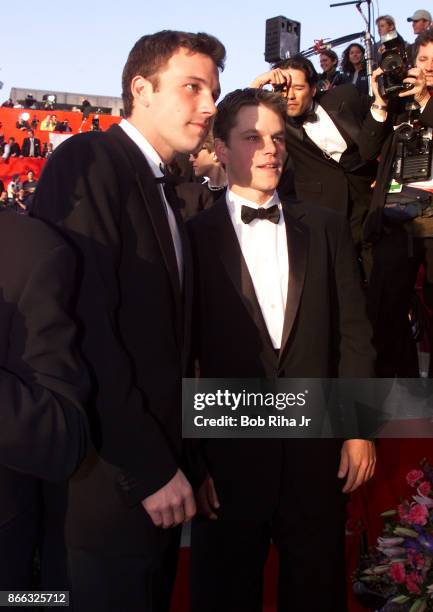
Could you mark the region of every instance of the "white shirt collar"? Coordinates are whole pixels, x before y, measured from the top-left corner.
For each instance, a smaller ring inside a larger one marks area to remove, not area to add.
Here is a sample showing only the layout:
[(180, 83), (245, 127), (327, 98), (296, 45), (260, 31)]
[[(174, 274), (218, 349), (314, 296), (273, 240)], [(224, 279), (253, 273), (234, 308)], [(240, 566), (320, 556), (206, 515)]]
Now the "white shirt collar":
[(140, 131), (131, 123), (127, 119), (122, 119), (118, 126), (131, 138), (132, 141), (139, 147), (146, 159), (155, 177), (160, 177), (164, 175), (161, 169), (164, 165), (158, 153)]
[(281, 211), (281, 205), (279, 197), (277, 191), (274, 191), (273, 195), (269, 199), (269, 200), (262, 205), (258, 205), (258, 204), (247, 199), (237, 194), (230, 190), (227, 190), (226, 195), (226, 200), (229, 212), (233, 216), (240, 220), (241, 218), (241, 209), (242, 205), (248, 206), (255, 209), (262, 208), (269, 208), (274, 205), (278, 205)]

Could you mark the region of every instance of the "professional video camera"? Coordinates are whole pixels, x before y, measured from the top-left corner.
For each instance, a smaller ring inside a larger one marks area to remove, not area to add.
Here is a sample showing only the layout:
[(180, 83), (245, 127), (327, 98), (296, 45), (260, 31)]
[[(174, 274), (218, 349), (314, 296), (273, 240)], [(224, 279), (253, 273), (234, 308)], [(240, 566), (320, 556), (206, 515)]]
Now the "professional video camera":
[(432, 169), (433, 143), (430, 132), (415, 122), (414, 124), (408, 123), (401, 124), (395, 131), (396, 149), (393, 166), (393, 177), (397, 182), (402, 184), (428, 180), (431, 176)]
[(383, 98), (388, 98), (396, 96), (402, 91), (412, 89), (413, 85), (409, 83), (402, 83), (407, 76), (408, 69), (411, 67), (408, 58), (404, 42), (402, 38), (398, 36), (397, 32), (394, 30), (381, 37), (381, 43), (383, 50), (379, 64), (384, 73), (378, 80), (379, 89), (380, 93)]

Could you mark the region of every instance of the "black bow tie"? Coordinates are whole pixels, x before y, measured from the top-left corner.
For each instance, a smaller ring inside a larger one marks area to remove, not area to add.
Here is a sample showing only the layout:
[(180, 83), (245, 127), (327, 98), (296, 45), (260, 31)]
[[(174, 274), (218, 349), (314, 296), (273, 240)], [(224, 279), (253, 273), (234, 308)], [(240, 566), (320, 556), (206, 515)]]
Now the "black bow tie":
[(287, 119), (289, 124), (293, 126), (298, 128), (302, 127), (305, 122), (315, 122), (318, 120), (318, 116), (314, 109), (306, 112), (299, 116), (292, 117), (288, 116)]
[(248, 224), (255, 219), (266, 219), (276, 224), (278, 223), (280, 217), (280, 213), (278, 205), (274, 205), (266, 209), (261, 207), (256, 209), (248, 206), (242, 205), (241, 212), (241, 218), (244, 223)]

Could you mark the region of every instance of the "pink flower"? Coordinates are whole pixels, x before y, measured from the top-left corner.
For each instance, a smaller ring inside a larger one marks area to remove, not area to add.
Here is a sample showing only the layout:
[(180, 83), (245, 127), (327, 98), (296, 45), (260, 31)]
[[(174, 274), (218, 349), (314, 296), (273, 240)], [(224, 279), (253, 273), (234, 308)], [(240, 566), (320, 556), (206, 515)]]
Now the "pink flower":
[(389, 571), (390, 576), (393, 581), (399, 584), (401, 584), (405, 583), (406, 575), (405, 568), (403, 563), (397, 562), (399, 563), (392, 563), (392, 564)]
[(428, 519), (428, 514), (429, 516), (428, 510), (426, 506), (421, 504), (414, 504), (410, 509), (406, 520), (411, 523), (415, 525), (420, 525), (422, 526), (426, 524)]
[(419, 493), (421, 494), (419, 495), (428, 496), (431, 490), (431, 486), (429, 482), (425, 481), (424, 481), (419, 485), (418, 490)]
[(407, 474), (406, 479), (407, 483), (411, 486), (415, 488), (417, 481), (424, 477), (424, 473), (420, 470), (412, 470)]

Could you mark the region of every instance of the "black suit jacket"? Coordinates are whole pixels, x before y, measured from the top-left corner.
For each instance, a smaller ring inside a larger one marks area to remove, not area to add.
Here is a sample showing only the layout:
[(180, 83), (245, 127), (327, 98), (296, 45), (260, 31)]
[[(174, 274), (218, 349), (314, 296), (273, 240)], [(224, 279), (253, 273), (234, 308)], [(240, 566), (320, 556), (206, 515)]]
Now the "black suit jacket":
[[(270, 339), (224, 198), (220, 198), (213, 208), (203, 212), (188, 223), (192, 240), (197, 286), (195, 321), (197, 325), (196, 352), (199, 362), (201, 376), (207, 378), (286, 378), (368, 377), (373, 375), (374, 353), (371, 344), (371, 330), (365, 312), (365, 302), (347, 223), (342, 216), (316, 206), (285, 202), (284, 207), (289, 263), (289, 281), (281, 350), (277, 358)], [(280, 478), (285, 447), (300, 453), (305, 470), (300, 477), (308, 480), (320, 450), (329, 450), (321, 455), (321, 475), (316, 478), (327, 497), (337, 490), (338, 451), (342, 444), (333, 440), (221, 440), (205, 440), (200, 450), (194, 443), (190, 445), (195, 478), (199, 481), (204, 472), (203, 460), (214, 479), (221, 503), (221, 511), (230, 517), (269, 518), (274, 513), (281, 486)]]
[(76, 264), (74, 255), (61, 238), (41, 222), (17, 215), (11, 211), (3, 210), (0, 214), (0, 437), (0, 527), (21, 513), (36, 501), (40, 479), (54, 481), (66, 479), (75, 470), (86, 451), (87, 429), (84, 408), (88, 387), (87, 372), (77, 353), (76, 327), (70, 315), (74, 304), (74, 283)]
[[(368, 110), (369, 103), (368, 99), (361, 97), (353, 85), (347, 84), (329, 90), (319, 98), (319, 103), (329, 115), (348, 145), (347, 149), (342, 156), (339, 163), (325, 157), (323, 153), (307, 136), (304, 130), (287, 123), (287, 139), (288, 153), (294, 170), (294, 184), (297, 198), (338, 211), (350, 219), (353, 236), (357, 242), (360, 238), (361, 226), (370, 203), (372, 192), (371, 185), (376, 174), (377, 165), (375, 160), (385, 137), (387, 128), (384, 124), (376, 121)], [(286, 178), (284, 173), (278, 189), (281, 196), (291, 193), (285, 182), (293, 179), (289, 171)]]
[(181, 291), (175, 254), (165, 208), (152, 173), (141, 151), (118, 125), (107, 131), (74, 136), (58, 148), (50, 158), (39, 181), (32, 207), (33, 214), (57, 225), (76, 250), (80, 261), (82, 278), (77, 313), (83, 329), (83, 352), (92, 375), (93, 393), (90, 416), (95, 450), (71, 484), (67, 526), (68, 539), (71, 546), (125, 553), (149, 551), (149, 546), (156, 545), (165, 534), (154, 526), (139, 502), (166, 484), (174, 475), (179, 465), (181, 452), (181, 378), (188, 362), (192, 287), (190, 252), (184, 229), (178, 214), (178, 224), (183, 247), (184, 275)]
[[(30, 153), (30, 140), (27, 136), (23, 141), (21, 151), (21, 155), (25, 157), (28, 157)], [(41, 146), (40, 139), (36, 138), (34, 138), (34, 153), (33, 157), (40, 157), (41, 155)]]

